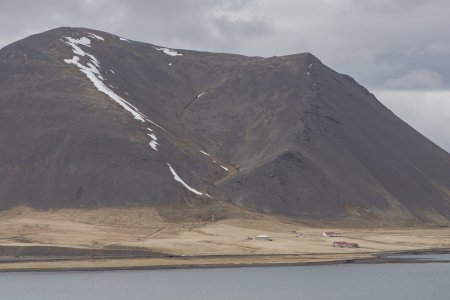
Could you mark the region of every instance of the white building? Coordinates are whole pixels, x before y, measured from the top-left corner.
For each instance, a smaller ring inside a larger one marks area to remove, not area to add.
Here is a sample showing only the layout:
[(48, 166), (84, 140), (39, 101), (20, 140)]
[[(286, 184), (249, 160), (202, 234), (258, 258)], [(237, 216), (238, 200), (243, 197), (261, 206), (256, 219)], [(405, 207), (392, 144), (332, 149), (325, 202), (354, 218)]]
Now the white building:
[(325, 237), (343, 237), (343, 234), (342, 233), (332, 232), (323, 232), (322, 236)]
[(268, 235), (261, 234), (256, 236), (255, 235), (255, 240), (263, 240), (272, 241), (272, 238)]

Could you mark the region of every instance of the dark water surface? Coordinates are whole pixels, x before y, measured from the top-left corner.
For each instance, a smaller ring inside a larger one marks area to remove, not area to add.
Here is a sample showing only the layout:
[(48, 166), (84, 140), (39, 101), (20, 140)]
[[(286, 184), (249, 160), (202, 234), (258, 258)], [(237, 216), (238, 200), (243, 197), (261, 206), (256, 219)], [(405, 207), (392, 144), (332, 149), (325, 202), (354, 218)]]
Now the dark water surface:
[(402, 254), (403, 255), (394, 255), (386, 257), (388, 258), (393, 258), (408, 259), (412, 259), (431, 260), (443, 260), (450, 261), (450, 254), (422, 254), (418, 255), (410, 254), (406, 255)]
[(0, 273), (0, 300), (82, 300), (91, 299), (102, 300), (127, 299), (131, 300), (150, 299), (324, 299), (446, 299), (450, 299), (450, 263), (402, 263), (400, 264), (353, 264), (283, 267), (263, 267), (159, 270), (143, 271), (68, 272), (38, 272)]

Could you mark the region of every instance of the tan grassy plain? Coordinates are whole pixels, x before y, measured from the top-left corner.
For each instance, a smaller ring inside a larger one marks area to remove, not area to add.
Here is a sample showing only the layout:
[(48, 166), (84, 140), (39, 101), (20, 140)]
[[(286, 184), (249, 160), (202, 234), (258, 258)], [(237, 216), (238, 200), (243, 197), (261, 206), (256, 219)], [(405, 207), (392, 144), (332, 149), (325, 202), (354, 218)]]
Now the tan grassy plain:
[[(77, 209), (65, 209), (46, 211), (38, 211), (24, 206), (7, 211), (0, 212), (0, 247), (11, 246), (19, 246), (26, 247), (43, 245), (89, 249), (144, 249), (169, 254), (176, 257), (139, 257), (96, 259), (76, 259), (52, 260), (47, 257), (34, 257), (32, 261), (26, 261), (16, 257), (14, 262), (4, 262), (8, 257), (0, 257), (0, 270), (41, 269), (81, 269), (200, 266), (300, 263), (312, 263), (367, 258), (382, 253), (393, 251), (411, 251), (429, 249), (450, 249), (450, 228), (446, 227), (378, 228), (378, 229), (331, 226), (322, 227), (316, 224), (295, 221), (279, 217), (245, 211), (237, 212), (211, 223), (206, 216), (187, 219), (167, 218), (168, 212), (157, 208), (106, 208), (89, 210)], [(340, 240), (358, 243), (361, 249), (338, 249), (331, 246), (332, 241)], [(345, 235), (341, 238), (325, 238), (321, 236), (323, 231), (338, 231)], [(251, 238), (259, 234), (269, 234), (274, 241), (258, 241)]]

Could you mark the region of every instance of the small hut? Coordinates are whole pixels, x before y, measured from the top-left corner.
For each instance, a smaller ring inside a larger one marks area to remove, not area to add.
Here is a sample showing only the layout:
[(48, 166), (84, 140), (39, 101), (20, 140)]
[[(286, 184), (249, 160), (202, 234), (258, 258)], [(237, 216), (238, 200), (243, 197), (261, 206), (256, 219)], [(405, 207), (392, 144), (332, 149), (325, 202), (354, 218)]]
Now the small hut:
[(344, 248), (359, 248), (359, 245), (356, 243), (351, 243), (343, 241), (335, 241), (337, 242), (333, 242), (332, 245), (333, 247)]
[(343, 237), (343, 234), (342, 233), (332, 232), (323, 232), (322, 236), (325, 237)]
[(272, 241), (272, 239), (269, 235), (261, 234), (256, 236), (255, 235), (255, 240), (261, 240), (268, 241)]

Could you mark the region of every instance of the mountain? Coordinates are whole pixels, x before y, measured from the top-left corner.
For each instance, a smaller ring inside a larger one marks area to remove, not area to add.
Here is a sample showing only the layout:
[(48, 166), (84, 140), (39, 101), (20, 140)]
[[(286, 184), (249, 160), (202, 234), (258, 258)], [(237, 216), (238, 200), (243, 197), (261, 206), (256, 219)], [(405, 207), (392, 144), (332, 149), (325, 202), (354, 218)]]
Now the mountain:
[(133, 41), (107, 33), (83, 28), (57, 28), (13, 43), (0, 50), (0, 210), (23, 204), (38, 208), (167, 205), (192, 199), (214, 201), (224, 200), (246, 208), (295, 217), (322, 218), (360, 217), (365, 218), (407, 218), (425, 221), (450, 219), (450, 155), (397, 117), (351, 77), (335, 72), (309, 53), (267, 58), (174, 49)]

